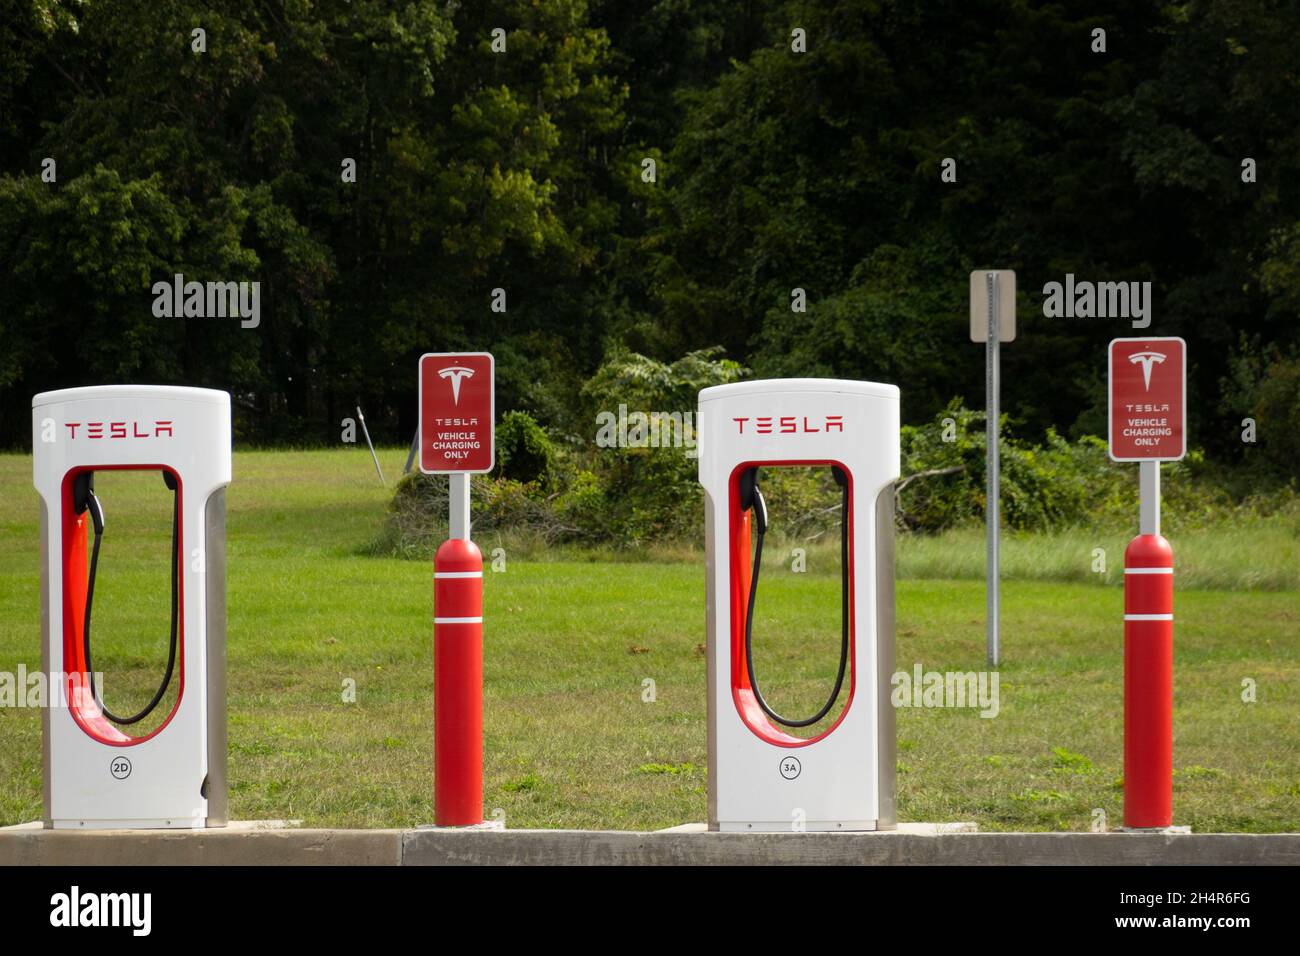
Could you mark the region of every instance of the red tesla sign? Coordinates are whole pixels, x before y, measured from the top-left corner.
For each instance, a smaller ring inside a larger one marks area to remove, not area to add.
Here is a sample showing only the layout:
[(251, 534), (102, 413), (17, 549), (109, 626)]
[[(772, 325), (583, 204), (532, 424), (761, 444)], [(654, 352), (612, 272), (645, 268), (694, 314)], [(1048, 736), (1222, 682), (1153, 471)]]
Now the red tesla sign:
[(419, 361), (419, 464), (423, 473), (482, 473), (491, 471), (494, 464), (494, 360), (490, 353), (426, 353)]
[(1180, 338), (1115, 339), (1109, 345), (1109, 452), (1112, 459), (1118, 461), (1178, 461), (1185, 455), (1186, 389), (1185, 341)]

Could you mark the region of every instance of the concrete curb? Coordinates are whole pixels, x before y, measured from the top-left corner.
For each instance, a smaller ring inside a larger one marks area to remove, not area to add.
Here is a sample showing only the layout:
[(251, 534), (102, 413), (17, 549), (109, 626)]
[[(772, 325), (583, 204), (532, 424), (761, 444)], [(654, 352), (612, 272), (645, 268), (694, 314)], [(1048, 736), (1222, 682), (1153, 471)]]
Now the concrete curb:
[(292, 865), (296, 866), (341, 865), (401, 865), (403, 830), (268, 829), (108, 831), (16, 830), (0, 831), (0, 865), (88, 866), (107, 865)]
[(1234, 834), (947, 833), (927, 835), (912, 833), (706, 833), (700, 834), (585, 831), (508, 831), (503, 834), (415, 832), (404, 834), (402, 860), (404, 865), (463, 865), (468, 864), (559, 865), (956, 865), (1300, 865), (1300, 834), (1268, 835)]
[(0, 865), (652, 865), (1300, 865), (1300, 834), (978, 833), (949, 831), (870, 833), (740, 833), (537, 830), (355, 830), (238, 828), (202, 831), (114, 831), (84, 832), (15, 828), (0, 831)]

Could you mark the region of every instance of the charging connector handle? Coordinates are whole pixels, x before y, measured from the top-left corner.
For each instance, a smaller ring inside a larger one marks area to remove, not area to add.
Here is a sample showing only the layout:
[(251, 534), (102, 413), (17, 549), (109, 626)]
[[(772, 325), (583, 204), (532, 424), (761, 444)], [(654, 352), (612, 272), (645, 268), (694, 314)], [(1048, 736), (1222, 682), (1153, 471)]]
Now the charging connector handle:
[(94, 529), (94, 542), (88, 573), (83, 634), (83, 649), (86, 669), (92, 694), (103, 715), (113, 722), (122, 725), (130, 725), (142, 721), (154, 711), (165, 695), (173, 678), (178, 642), (179, 538), (180, 501), (175, 478), (168, 472), (163, 472), (164, 481), (173, 494), (173, 517), (171, 563), (171, 617), (168, 662), (162, 682), (148, 704), (140, 712), (128, 717), (115, 716), (100, 700), (93, 677), (94, 671), (91, 655), (91, 621), (98, 560), (104, 529), (103, 508), (93, 490), (93, 472), (85, 472), (77, 477), (74, 487), (74, 509), (77, 514), (89, 511)]
[(834, 477), (842, 492), (841, 520), (841, 649), (836, 679), (832, 692), (822, 707), (813, 716), (802, 719), (792, 719), (777, 713), (763, 697), (755, 674), (752, 649), (753, 621), (765, 534), (768, 527), (768, 515), (765, 501), (759, 487), (757, 466), (743, 473), (740, 480), (740, 502), (742, 510), (754, 509), (756, 538), (745, 622), (745, 656), (749, 685), (760, 708), (771, 719), (787, 727), (797, 728), (815, 725), (828, 714), (840, 695), (847, 667), (850, 643), (849, 564), (849, 485), (846, 473), (838, 466), (833, 466)]

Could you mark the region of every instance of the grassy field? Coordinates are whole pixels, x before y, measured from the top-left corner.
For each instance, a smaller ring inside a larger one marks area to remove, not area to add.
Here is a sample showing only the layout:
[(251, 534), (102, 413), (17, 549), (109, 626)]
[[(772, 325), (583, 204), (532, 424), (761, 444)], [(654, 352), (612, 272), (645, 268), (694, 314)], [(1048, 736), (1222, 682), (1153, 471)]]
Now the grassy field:
[[(431, 569), (427, 563), (359, 555), (376, 534), (387, 498), (364, 449), (238, 453), (229, 498), (230, 807), (235, 818), (300, 818), (310, 825), (376, 827), (431, 822)], [(513, 827), (655, 828), (706, 818), (703, 571), (697, 560), (595, 561), (568, 554), (507, 549), (505, 572), (486, 576), (486, 803)], [(994, 720), (960, 709), (899, 710), (899, 816), (901, 820), (975, 820), (984, 829), (1087, 829), (1098, 807), (1115, 826), (1121, 819), (1121, 593), (1117, 585), (1124, 538), (1076, 534), (1007, 542), (1000, 713)], [(1265, 527), (1236, 539), (1203, 532), (1174, 546), (1197, 569), (1177, 595), (1174, 821), (1203, 830), (1300, 830), (1300, 599), (1294, 534)], [(109, 519), (95, 615), (99, 668), (111, 671), (107, 692), (123, 709), (148, 697), (165, 657), (167, 502), (161, 481), (101, 486)], [(975, 671), (983, 666), (982, 541), (976, 533), (900, 542), (897, 658), (900, 669)], [(776, 703), (792, 710), (811, 708), (835, 665), (838, 576), (831, 561), (815, 559), (801, 576), (768, 564), (756, 638)], [(27, 456), (0, 455), (0, 672), (40, 666), (36, 503)], [(32, 710), (0, 708), (0, 826), (40, 817), (40, 719)], [(399, 473), (405, 450), (380, 452), (388, 476)], [(1092, 573), (1094, 547), (1107, 548), (1107, 574)], [(1245, 679), (1257, 682), (1258, 702), (1241, 700)], [(655, 702), (642, 701), (645, 679), (654, 680)], [(356, 682), (356, 703), (342, 700), (348, 680)], [(1235, 590), (1191, 589), (1193, 582)]]

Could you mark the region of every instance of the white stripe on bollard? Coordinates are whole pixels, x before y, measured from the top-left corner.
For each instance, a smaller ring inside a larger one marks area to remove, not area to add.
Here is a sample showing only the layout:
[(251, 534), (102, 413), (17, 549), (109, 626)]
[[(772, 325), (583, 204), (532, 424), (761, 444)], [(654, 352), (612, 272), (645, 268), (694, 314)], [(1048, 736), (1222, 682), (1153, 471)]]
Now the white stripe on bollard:
[(451, 579), (478, 578), (482, 577), (482, 571), (436, 571), (434, 574), (435, 579)]
[(1124, 614), (1124, 621), (1173, 621), (1173, 614)]
[(1124, 569), (1126, 574), (1173, 574), (1173, 567), (1147, 567), (1127, 568)]
[(479, 616), (473, 617), (435, 617), (435, 624), (475, 624), (482, 623), (483, 618)]

